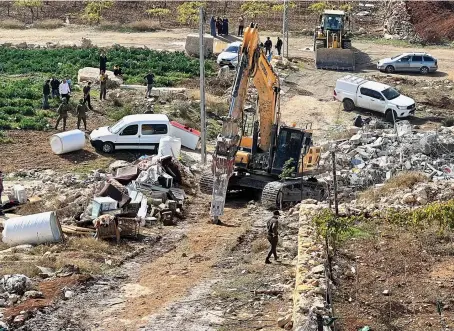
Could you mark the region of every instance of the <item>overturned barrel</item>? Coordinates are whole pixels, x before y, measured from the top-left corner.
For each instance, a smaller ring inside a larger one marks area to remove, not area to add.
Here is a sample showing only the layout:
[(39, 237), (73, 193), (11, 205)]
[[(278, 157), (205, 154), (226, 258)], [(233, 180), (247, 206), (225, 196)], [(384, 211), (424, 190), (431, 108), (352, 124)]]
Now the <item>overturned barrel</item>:
[(49, 140), (53, 153), (58, 154), (62, 154), (79, 150), (84, 148), (85, 142), (85, 133), (77, 129), (52, 135)]
[(4, 224), (4, 229), (2, 233), (2, 241), (10, 246), (14, 246), (24, 244), (41, 244), (61, 241), (62, 237), (62, 231), (56, 216), (55, 212), (47, 212), (43, 213), (9, 219)]

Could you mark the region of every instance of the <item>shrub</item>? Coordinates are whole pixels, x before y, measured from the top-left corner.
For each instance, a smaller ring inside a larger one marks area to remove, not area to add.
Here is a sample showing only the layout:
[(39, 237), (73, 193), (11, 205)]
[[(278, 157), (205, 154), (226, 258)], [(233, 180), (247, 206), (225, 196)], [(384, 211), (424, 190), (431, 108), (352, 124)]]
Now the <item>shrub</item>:
[(24, 23), (17, 20), (11, 19), (8, 19), (0, 21), (0, 28), (5, 29), (25, 29), (26, 27)]
[(157, 30), (160, 28), (160, 24), (156, 22), (149, 20), (141, 20), (139, 21), (132, 22), (128, 24), (127, 23), (127, 28), (134, 31), (143, 32), (152, 32)]
[(39, 21), (34, 24), (34, 28), (35, 27), (39, 29), (55, 29), (64, 26), (64, 22), (58, 19), (47, 19), (45, 20)]

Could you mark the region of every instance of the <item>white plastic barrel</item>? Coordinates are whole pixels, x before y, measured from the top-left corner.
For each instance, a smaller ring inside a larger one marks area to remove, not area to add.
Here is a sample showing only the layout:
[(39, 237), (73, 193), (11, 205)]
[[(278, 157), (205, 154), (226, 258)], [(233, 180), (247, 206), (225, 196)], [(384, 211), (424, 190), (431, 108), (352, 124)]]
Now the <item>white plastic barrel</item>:
[(85, 142), (85, 133), (77, 129), (53, 135), (50, 138), (50, 143), (52, 151), (56, 154), (62, 154), (79, 150), (84, 148)]
[(2, 241), (10, 246), (14, 246), (24, 244), (38, 244), (54, 242), (59, 242), (62, 238), (62, 232), (57, 220), (55, 212), (47, 212), (38, 214), (37, 214), (9, 219), (4, 223), (4, 229), (2, 233)]
[(158, 156), (168, 156), (168, 155), (172, 156), (176, 158), (179, 158), (181, 149), (181, 140), (182, 139), (169, 136), (165, 136), (160, 139), (160, 141), (158, 151)]
[(14, 197), (20, 202), (18, 203), (25, 203), (27, 202), (27, 198), (25, 188), (21, 185), (14, 185), (13, 189), (14, 193)]

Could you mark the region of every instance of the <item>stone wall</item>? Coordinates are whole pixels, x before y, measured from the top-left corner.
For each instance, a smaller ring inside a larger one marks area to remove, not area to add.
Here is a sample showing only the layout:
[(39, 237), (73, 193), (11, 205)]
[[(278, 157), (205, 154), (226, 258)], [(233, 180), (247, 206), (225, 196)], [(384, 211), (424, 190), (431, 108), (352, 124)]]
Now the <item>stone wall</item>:
[(326, 287), (324, 259), (324, 245), (317, 240), (316, 233), (311, 221), (311, 217), (320, 210), (328, 206), (311, 199), (302, 202), (300, 207), (298, 243), (298, 253), (296, 269), (296, 273), (295, 288), (293, 296), (293, 330), (300, 331), (317, 330), (317, 315), (324, 316), (330, 314), (325, 308), (325, 298)]
[(405, 1), (390, 1), (388, 4), (387, 14), (386, 15), (384, 25), (384, 39), (396, 39), (407, 40), (411, 42), (421, 42), (421, 38), (417, 34), (413, 25), (411, 22), (411, 17), (407, 10), (407, 6)]

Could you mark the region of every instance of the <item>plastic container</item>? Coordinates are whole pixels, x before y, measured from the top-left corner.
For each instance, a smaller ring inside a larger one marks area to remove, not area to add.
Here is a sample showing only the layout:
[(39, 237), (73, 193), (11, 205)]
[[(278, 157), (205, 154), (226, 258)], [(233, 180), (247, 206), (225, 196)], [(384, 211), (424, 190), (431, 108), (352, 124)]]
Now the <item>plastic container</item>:
[(84, 148), (85, 142), (85, 133), (77, 129), (53, 135), (50, 138), (50, 142), (51, 148), (54, 153), (58, 155), (79, 150)]
[(180, 138), (183, 146), (193, 150), (197, 148), (200, 138), (200, 131), (188, 127), (180, 123), (171, 120), (170, 125), (170, 133), (173, 137)]
[(2, 241), (10, 246), (14, 246), (24, 244), (41, 244), (61, 241), (62, 237), (62, 230), (54, 212), (48, 212), (9, 219), (4, 224), (4, 229), (2, 233)]
[(168, 156), (168, 155), (172, 156), (176, 158), (179, 158), (181, 149), (181, 140), (182, 139), (169, 136), (165, 136), (160, 139), (160, 141), (158, 151), (158, 156)]
[(13, 188), (14, 194), (14, 198), (20, 202), (18, 203), (25, 203), (27, 202), (27, 198), (25, 189), (23, 186), (19, 185), (15, 185)]

